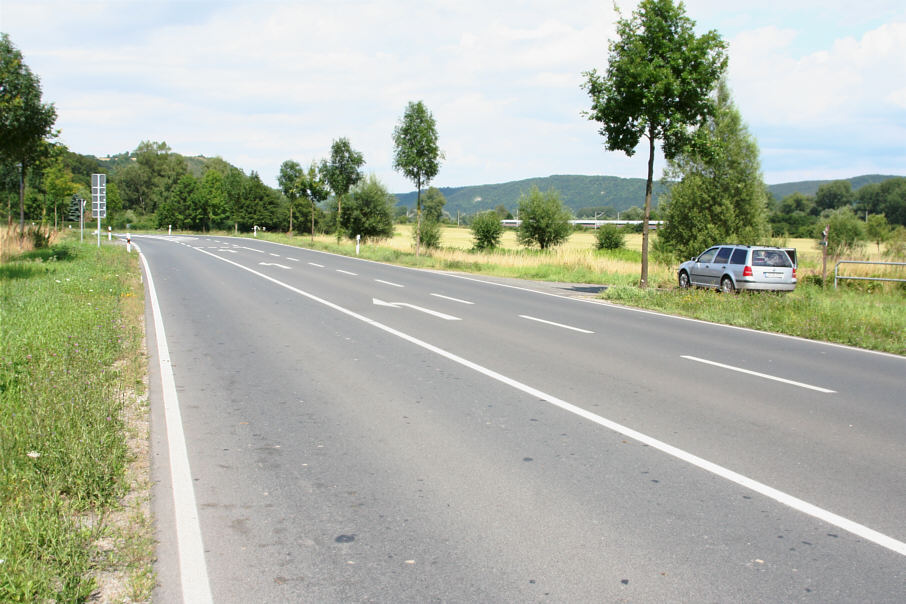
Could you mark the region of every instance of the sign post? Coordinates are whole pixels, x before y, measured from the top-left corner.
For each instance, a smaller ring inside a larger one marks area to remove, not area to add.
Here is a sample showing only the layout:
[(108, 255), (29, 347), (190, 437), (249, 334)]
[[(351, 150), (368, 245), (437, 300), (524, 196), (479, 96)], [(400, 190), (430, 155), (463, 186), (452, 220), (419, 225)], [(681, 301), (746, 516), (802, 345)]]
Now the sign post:
[(92, 207), (92, 213), (98, 220), (97, 233), (98, 237), (97, 242), (98, 247), (100, 247), (101, 219), (106, 217), (106, 174), (91, 174), (91, 181)]

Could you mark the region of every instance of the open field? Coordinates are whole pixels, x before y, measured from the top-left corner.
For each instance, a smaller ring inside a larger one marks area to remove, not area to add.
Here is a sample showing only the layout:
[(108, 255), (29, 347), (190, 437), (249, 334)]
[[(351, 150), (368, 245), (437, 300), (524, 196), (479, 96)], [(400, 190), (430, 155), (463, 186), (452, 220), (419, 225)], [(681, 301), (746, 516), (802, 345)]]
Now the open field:
[(80, 602), (103, 587), (102, 601), (148, 600), (154, 582), (147, 470), (147, 403), (143, 397), (146, 366), (143, 347), (143, 295), (136, 255), (127, 255), (122, 246), (64, 242), (11, 255), (0, 267), (0, 387), (3, 403), (0, 418), (0, 602)]

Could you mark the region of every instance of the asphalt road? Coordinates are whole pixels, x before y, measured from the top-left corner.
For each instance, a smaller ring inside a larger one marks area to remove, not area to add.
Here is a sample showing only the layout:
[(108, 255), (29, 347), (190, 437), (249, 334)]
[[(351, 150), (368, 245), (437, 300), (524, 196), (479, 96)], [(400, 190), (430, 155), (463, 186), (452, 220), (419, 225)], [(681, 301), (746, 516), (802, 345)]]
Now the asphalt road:
[[(664, 316), (538, 292), (497, 280), (408, 269), (246, 239), (136, 236), (154, 284), (161, 322), (148, 310), (155, 493), (159, 546), (157, 601), (286, 602), (904, 602), (906, 596), (906, 358)], [(166, 396), (170, 368), (179, 429)], [(180, 479), (180, 448), (173, 439), (185, 441), (185, 472)], [(165, 327), (163, 358), (153, 335)]]

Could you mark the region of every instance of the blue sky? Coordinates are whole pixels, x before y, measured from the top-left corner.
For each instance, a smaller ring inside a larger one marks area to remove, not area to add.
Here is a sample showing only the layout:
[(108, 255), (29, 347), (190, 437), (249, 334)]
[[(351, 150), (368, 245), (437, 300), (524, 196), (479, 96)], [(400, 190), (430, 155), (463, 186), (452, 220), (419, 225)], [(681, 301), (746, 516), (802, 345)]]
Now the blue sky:
[[(332, 140), (345, 136), (366, 157), (366, 170), (375, 173), (394, 192), (410, 191), (414, 186), (392, 170), (392, 131), (409, 100), (423, 100), (435, 116), (446, 159), (432, 185), (455, 186), (491, 183), (552, 174), (600, 174), (644, 178), (646, 152), (633, 155), (605, 151), (596, 124), (580, 116), (590, 102), (580, 87), (583, 70), (606, 70), (607, 44), (614, 31), (615, 13), (607, 0), (530, 0), (516, 3), (492, 0), (279, 2), (94, 0), (0, 0), (0, 31), (8, 33), (42, 83), (45, 101), (55, 102), (62, 141), (77, 152), (102, 156), (134, 149), (141, 140), (165, 141), (179, 154), (219, 156), (275, 186), (280, 163), (289, 158), (304, 164), (327, 156)], [(869, 173), (906, 175), (906, 5), (900, 0), (750, 1), (688, 0), (685, 8), (700, 30), (716, 29), (729, 44), (729, 82), (742, 117), (760, 145), (762, 169), (767, 183), (848, 177)], [(633, 10), (635, 2), (617, 2), (625, 15)], [(659, 177), (665, 163), (659, 157), (655, 169)]]

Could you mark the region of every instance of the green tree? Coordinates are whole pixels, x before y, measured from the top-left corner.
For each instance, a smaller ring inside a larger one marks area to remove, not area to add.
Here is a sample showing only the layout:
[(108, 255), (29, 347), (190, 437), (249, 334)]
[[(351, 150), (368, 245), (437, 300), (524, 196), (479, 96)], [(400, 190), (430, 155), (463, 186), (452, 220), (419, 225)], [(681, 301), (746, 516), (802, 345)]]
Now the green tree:
[(583, 87), (591, 97), (592, 107), (587, 117), (602, 124), (599, 132), (605, 139), (605, 148), (633, 155), (643, 137), (648, 140), (648, 164), (643, 224), (642, 260), (640, 286), (648, 287), (648, 221), (650, 217), (656, 140), (660, 140), (665, 157), (670, 159), (691, 146), (698, 144), (691, 129), (701, 124), (713, 112), (709, 96), (727, 66), (726, 45), (714, 29), (698, 37), (694, 31), (695, 22), (686, 16), (683, 4), (676, 5), (672, 0), (642, 0), (631, 18), (619, 18), (617, 25), (618, 39), (610, 41), (607, 74), (602, 77), (594, 70), (584, 73), (585, 81)]
[(352, 148), (348, 139), (344, 137), (334, 141), (331, 147), (331, 156), (329, 160), (322, 160), (320, 167), (320, 173), (337, 199), (337, 241), (339, 242), (341, 236), (342, 220), (342, 205), (343, 199), (350, 189), (361, 180), (363, 176), (361, 169), (365, 162), (362, 154)]
[(443, 219), (443, 208), (446, 203), (446, 199), (442, 192), (437, 187), (429, 187), (425, 193), (424, 201), (422, 202), (423, 212), (426, 220), (428, 220), (440, 223)]
[(199, 228), (206, 232), (214, 228), (226, 226), (229, 215), (229, 209), (224, 188), (224, 176), (217, 170), (206, 170), (195, 190), (191, 203), (193, 228)]
[(891, 232), (891, 228), (884, 215), (880, 214), (873, 214), (868, 216), (865, 227), (866, 236), (870, 240), (875, 242), (879, 253), (881, 243), (885, 242), (890, 238)]
[(503, 228), (501, 223), (501, 219), (496, 211), (490, 210), (484, 212), (478, 213), (472, 220), (470, 227), (473, 237), (475, 249), (482, 250), (492, 249), (499, 246)]
[(502, 204), (498, 204), (495, 208), (494, 211), (498, 216), (501, 220), (507, 219), (512, 220), (513, 218), (512, 213), (508, 211), (506, 207)]
[(278, 177), (278, 182), (284, 195), (289, 202), (290, 215), (289, 220), (289, 231), (292, 232), (293, 228), (293, 214), (297, 200), (301, 197), (302, 193), (300, 186), (304, 170), (299, 163), (293, 160), (286, 160), (281, 165)]
[(416, 185), (417, 190), (415, 242), (416, 256), (419, 256), (421, 233), (421, 187), (429, 184), (439, 170), (440, 162), (444, 157), (438, 146), (436, 124), (433, 116), (421, 100), (415, 103), (409, 102), (403, 116), (393, 132), (394, 148), (393, 168), (401, 173)]
[(572, 218), (569, 210), (565, 208), (558, 193), (552, 189), (542, 194), (536, 187), (532, 187), (528, 195), (523, 195), (519, 201), (519, 214), (521, 222), (517, 232), (517, 238), (520, 244), (527, 246), (538, 245), (542, 250), (559, 245), (567, 239), (572, 229), (568, 221)]
[(42, 93), (39, 79), (24, 62), (21, 52), (14, 46), (6, 32), (0, 35), (0, 163), (19, 164), (19, 193), (20, 229), (24, 229), (25, 199), (25, 176), (29, 168), (48, 152), (48, 146), (44, 143), (55, 136), (53, 129), (56, 118), (56, 111), (53, 104), (42, 103)]
[(62, 207), (64, 207), (78, 189), (78, 185), (74, 182), (72, 173), (63, 163), (60, 157), (57, 157), (48, 168), (44, 170), (43, 179), (46, 192), (53, 207), (54, 221), (56, 228), (58, 207), (62, 216)]
[(440, 247), (441, 243), (441, 226), (439, 222), (431, 220), (425, 219), (413, 229), (413, 243), (420, 243), (421, 247), (425, 249), (436, 249)]
[(664, 176), (675, 183), (669, 191), (664, 215), (665, 225), (658, 231), (658, 247), (680, 258), (687, 258), (716, 243), (727, 242), (755, 244), (766, 238), (769, 232), (767, 220), (767, 193), (761, 174), (758, 145), (749, 132), (731, 98), (726, 81), (722, 79), (715, 93), (715, 110), (699, 128), (698, 137), (707, 144), (707, 153), (697, 152), (693, 149), (676, 154), (668, 163)]
[(318, 168), (314, 161), (312, 162), (307, 171), (300, 176), (300, 182), (299, 187), (303, 197), (309, 200), (310, 204), (310, 231), (312, 242), (315, 231), (316, 219), (321, 213), (318, 207), (319, 204), (327, 199), (329, 195), (329, 188)]
[(346, 210), (342, 215), (343, 229), (352, 240), (359, 234), (364, 240), (389, 238), (393, 235), (393, 206), (396, 202), (396, 197), (389, 193), (384, 185), (372, 174), (359, 183), (350, 190), (346, 206)]
[(834, 210), (843, 207), (851, 206), (855, 202), (856, 198), (852, 191), (850, 181), (839, 180), (820, 185), (815, 195), (815, 205), (818, 211), (829, 210)]
[(880, 191), (882, 198), (880, 210), (886, 217), (890, 224), (897, 225), (906, 226), (906, 178), (889, 179), (881, 183)]
[[(829, 226), (828, 245), (828, 254), (834, 257), (838, 257), (845, 253), (854, 249), (865, 237), (864, 223), (856, 217), (851, 207), (845, 206), (836, 210), (832, 210), (823, 215), (818, 224)], [(819, 241), (823, 238), (820, 232), (815, 234)], [(820, 229), (825, 228), (821, 225)]]

